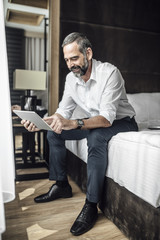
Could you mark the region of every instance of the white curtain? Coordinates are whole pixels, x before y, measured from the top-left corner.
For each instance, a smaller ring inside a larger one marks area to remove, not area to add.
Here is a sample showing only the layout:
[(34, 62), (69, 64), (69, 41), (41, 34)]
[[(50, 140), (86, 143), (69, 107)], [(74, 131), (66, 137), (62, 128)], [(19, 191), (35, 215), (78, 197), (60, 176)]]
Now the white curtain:
[[(44, 38), (32, 37), (26, 37), (25, 40), (25, 69), (30, 70), (44, 71)], [(31, 93), (32, 95), (36, 95), (37, 97), (38, 98), (42, 100), (42, 107), (45, 107), (43, 108), (48, 109), (48, 89), (41, 91), (32, 91)]]
[(44, 40), (43, 38), (27, 37), (25, 39), (25, 69), (30, 70), (44, 71)]
[(14, 164), (13, 143), (12, 124), (11, 111), (10, 92), (9, 87), (8, 66), (7, 59), (6, 46), (5, 35), (4, 18), (3, 1), (0, 1), (0, 44), (1, 48), (0, 61), (0, 116), (1, 114), (0, 121), (0, 238), (1, 240), (1, 235), (5, 230), (5, 217), (4, 204), (14, 199), (15, 197), (15, 168)]

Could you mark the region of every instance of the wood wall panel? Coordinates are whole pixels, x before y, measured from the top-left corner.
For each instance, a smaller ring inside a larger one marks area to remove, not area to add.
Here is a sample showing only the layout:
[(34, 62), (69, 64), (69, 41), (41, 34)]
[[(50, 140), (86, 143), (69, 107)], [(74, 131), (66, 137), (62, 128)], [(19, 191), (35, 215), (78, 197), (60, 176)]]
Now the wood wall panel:
[[(85, 33), (91, 41), (93, 45), (94, 58), (98, 60), (110, 62), (119, 68), (126, 82), (126, 88), (128, 93), (141, 92), (156, 92), (160, 91), (160, 13), (160, 0), (140, 0), (142, 1), (134, 0), (86, 0), (60, 0), (60, 24), (59, 28), (60, 32), (59, 39), (59, 44), (61, 45), (65, 36), (74, 31), (77, 31)], [(61, 99), (64, 87), (65, 77), (68, 72), (68, 70), (64, 61), (62, 48), (60, 47), (59, 52), (59, 100)]]
[[(83, 31), (88, 37), (91, 41), (93, 46), (94, 53), (94, 57), (103, 61), (109, 61), (119, 67), (122, 71), (139, 72), (145, 72), (143, 73), (152, 72), (160, 72), (160, 34), (151, 34), (146, 32), (134, 31), (129, 30), (91, 24), (86, 24), (74, 22), (62, 22), (61, 27), (61, 40), (68, 34), (73, 31)], [(63, 54), (60, 56), (63, 57)]]
[[(127, 29), (94, 24), (92, 23), (87, 23), (68, 21), (61, 21), (60, 35), (61, 37), (61, 43), (65, 36), (71, 32), (76, 31), (84, 32), (92, 42), (94, 54), (94, 58), (98, 60), (110, 62), (119, 68), (125, 80), (126, 84), (126, 89), (128, 93), (141, 92), (160, 91), (160, 34), (148, 32)], [(66, 75), (68, 71), (63, 58), (62, 48), (61, 50), (60, 61), (60, 99), (63, 93), (63, 87)]]
[(60, 61), (59, 56), (60, 50), (59, 41), (59, 37), (60, 31), (59, 33), (60, 17), (60, 0), (50, 0), (49, 3), (49, 16), (50, 14), (49, 21), (49, 44), (50, 42), (49, 51), (49, 62), (48, 75), (49, 83), (48, 87), (49, 99), (49, 110), (48, 108), (49, 115), (53, 114), (56, 110), (58, 106), (59, 100), (59, 61)]
[(135, 29), (151, 31), (160, 33), (160, 2), (159, 0), (140, 0), (142, 1), (134, 0), (99, 0), (101, 1), (95, 0), (61, 0), (61, 19), (66, 20), (70, 20), (79, 22), (83, 22), (104, 25)]

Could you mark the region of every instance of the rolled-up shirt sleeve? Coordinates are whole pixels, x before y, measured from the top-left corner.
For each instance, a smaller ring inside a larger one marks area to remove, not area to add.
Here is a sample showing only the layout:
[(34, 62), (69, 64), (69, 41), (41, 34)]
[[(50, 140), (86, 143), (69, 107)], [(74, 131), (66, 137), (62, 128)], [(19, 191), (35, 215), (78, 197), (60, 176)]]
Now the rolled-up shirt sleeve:
[(56, 111), (56, 113), (58, 113), (64, 117), (64, 118), (69, 119), (71, 118), (73, 112), (76, 107), (76, 104), (71, 96), (70, 90), (71, 91), (70, 87), (67, 81), (66, 80), (65, 85), (63, 96), (62, 99), (59, 104), (59, 106)]
[(118, 69), (116, 68), (112, 73), (110, 77), (106, 83), (103, 93), (101, 97), (100, 105), (99, 114), (100, 115), (104, 117), (112, 124), (113, 122), (116, 118), (117, 111), (119, 103), (120, 100), (123, 92), (124, 86), (124, 81)]

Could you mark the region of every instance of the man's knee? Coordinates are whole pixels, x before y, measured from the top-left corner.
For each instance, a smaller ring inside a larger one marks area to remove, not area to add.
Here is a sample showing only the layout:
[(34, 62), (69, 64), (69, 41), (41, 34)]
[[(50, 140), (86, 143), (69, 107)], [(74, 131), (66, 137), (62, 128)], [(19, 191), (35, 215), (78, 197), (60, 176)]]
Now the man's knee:
[(100, 132), (102, 131), (100, 131), (96, 129), (97, 130), (93, 129), (95, 130), (91, 130), (89, 134), (87, 139), (88, 143), (88, 146), (93, 147), (95, 147), (101, 145), (103, 143), (105, 143), (105, 141), (103, 137), (103, 134)]
[(57, 135), (54, 131), (48, 131), (47, 134), (47, 139), (49, 143), (53, 142)]
[(53, 147), (54, 145), (54, 147), (59, 146), (64, 146), (65, 144), (65, 140), (61, 138), (61, 134), (58, 134), (53, 131), (48, 131), (47, 134), (47, 138), (49, 145)]
[(107, 145), (111, 138), (115, 135), (111, 129), (112, 128), (97, 128), (99, 129), (95, 129), (91, 130), (89, 134), (87, 139), (88, 143), (88, 146), (94, 147), (95, 146), (100, 146)]

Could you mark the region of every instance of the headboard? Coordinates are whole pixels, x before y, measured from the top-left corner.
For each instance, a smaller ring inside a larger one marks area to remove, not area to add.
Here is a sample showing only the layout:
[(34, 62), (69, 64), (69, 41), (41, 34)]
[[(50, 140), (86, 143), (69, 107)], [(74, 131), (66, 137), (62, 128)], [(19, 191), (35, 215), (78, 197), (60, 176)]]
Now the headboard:
[[(74, 31), (84, 32), (90, 40), (93, 46), (94, 58), (103, 62), (106, 61), (111, 63), (118, 67), (121, 72), (126, 84), (127, 93), (150, 92), (160, 92), (160, 13), (160, 5), (159, 1), (141, 0), (143, 1), (126, 0), (122, 1), (90, 0), (76, 0), (76, 9), (75, 7), (74, 0), (68, 1), (61, 1), (60, 18), (60, 44), (61, 44), (65, 36)], [(65, 78), (67, 72), (67, 68), (64, 61), (62, 49), (60, 49), (60, 97), (62, 96)]]

